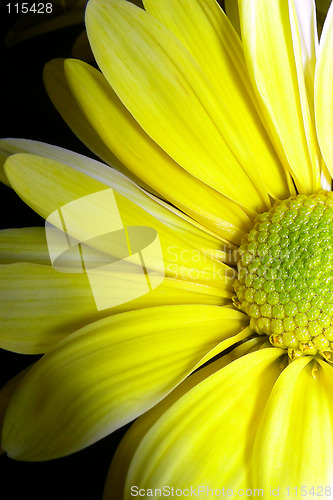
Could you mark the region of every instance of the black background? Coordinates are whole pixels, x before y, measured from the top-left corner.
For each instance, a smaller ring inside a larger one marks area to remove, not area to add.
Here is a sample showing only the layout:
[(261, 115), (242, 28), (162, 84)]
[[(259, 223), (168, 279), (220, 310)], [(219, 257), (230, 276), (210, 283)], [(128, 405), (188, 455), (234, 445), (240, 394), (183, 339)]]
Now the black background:
[[(48, 98), (42, 82), (42, 71), (45, 63), (54, 57), (69, 57), (75, 39), (83, 29), (83, 24), (42, 35), (8, 48), (4, 44), (4, 37), (9, 28), (19, 18), (18, 14), (8, 14), (8, 0), (0, 0), (1, 72), (0, 83), (1, 87), (0, 98), (1, 102), (0, 137), (15, 137), (39, 140), (93, 156), (71, 132), (56, 111)], [(0, 500), (32, 499), (37, 500), (97, 500), (101, 499), (105, 479), (112, 455), (121, 437), (125, 433), (123, 429), (82, 451), (68, 457), (47, 462), (34, 463), (14, 461), (5, 455), (0, 456)], [(43, 225), (44, 221), (23, 203), (14, 191), (0, 184), (1, 228)], [(25, 356), (0, 350), (0, 386), (39, 356)], [(22, 2), (15, 0), (11, 4)]]

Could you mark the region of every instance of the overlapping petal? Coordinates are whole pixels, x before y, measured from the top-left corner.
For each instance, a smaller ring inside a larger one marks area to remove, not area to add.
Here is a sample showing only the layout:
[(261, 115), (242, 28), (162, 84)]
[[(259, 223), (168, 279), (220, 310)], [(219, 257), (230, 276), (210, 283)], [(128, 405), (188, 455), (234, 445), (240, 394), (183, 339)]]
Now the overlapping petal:
[(264, 186), (266, 191), (273, 197), (281, 198), (289, 196), (289, 191), (285, 172), (276, 154), (257, 112), (258, 104), (248, 74), (240, 41), (230, 24), (226, 16), (215, 0), (173, 0), (166, 2), (162, 0), (144, 0), (145, 9), (175, 34), (194, 57), (207, 77), (215, 88), (215, 95), (224, 97), (218, 104), (221, 108), (220, 112), (223, 118), (223, 128), (219, 124), (219, 129), (222, 135), (227, 137), (227, 142), (242, 166)]
[[(210, 285), (232, 289), (233, 271), (223, 263), (209, 257), (205, 257), (204, 248), (212, 238), (154, 202), (132, 184), (119, 173), (120, 182), (115, 175), (112, 185), (117, 206), (124, 226), (143, 226), (156, 229), (163, 252), (164, 270), (161, 269), (163, 263), (158, 260), (156, 270), (160, 272), (165, 271), (166, 276), (180, 277), (205, 282)], [(70, 235), (80, 241), (85, 241), (91, 238), (91, 232), (102, 234), (112, 230), (114, 217), (118, 217), (118, 213), (112, 213), (106, 203), (96, 207), (96, 199), (90, 200), (87, 195), (105, 190), (108, 186), (67, 165), (45, 158), (33, 155), (18, 154), (12, 156), (7, 160), (5, 169), (12, 186), (34, 210), (45, 218), (55, 211), (74, 200), (87, 196), (85, 215), (78, 211), (72, 215), (71, 226), (68, 230)], [(117, 256), (118, 247), (102, 241), (97, 248), (107, 255)], [(85, 172), (90, 173), (90, 165), (86, 160)], [(99, 167), (92, 162), (92, 170)], [(125, 188), (121, 188), (121, 182), (125, 182)], [(132, 194), (128, 197), (127, 187)], [(151, 207), (153, 214), (149, 213)]]
[(285, 166), (292, 174), (299, 192), (311, 193), (320, 187), (320, 157), (312, 113), (306, 86), (307, 80), (304, 73), (299, 23), (295, 6), (293, 0), (281, 0), (274, 2), (241, 0), (239, 4), (244, 52), (250, 74), (265, 116), (269, 132), (275, 144), (279, 154)]
[(125, 435), (118, 447), (112, 461), (106, 481), (103, 500), (123, 500), (126, 477), (131, 464), (132, 458), (141, 441), (152, 426), (177, 401), (190, 390), (211, 375), (239, 357), (251, 352), (258, 350), (263, 344), (263, 338), (256, 338), (246, 341), (234, 349), (228, 354), (219, 359), (218, 363), (212, 363), (193, 373), (178, 386), (165, 398), (158, 404), (135, 421)]
[(263, 350), (244, 356), (223, 368), (223, 360), (214, 363), (214, 371), (210, 366), (208, 376), (178, 399), (151, 427), (146, 433), (135, 452), (127, 475), (124, 498), (131, 498), (131, 485), (136, 485), (141, 488), (161, 488), (165, 485), (179, 489), (193, 488), (204, 485), (215, 490), (225, 487), (234, 489), (248, 486), (251, 476), (250, 460), (252, 446), (262, 413), (272, 388), (281, 371), (279, 357), (284, 354), (282, 350), (272, 348)]
[[(248, 208), (256, 210), (264, 208), (269, 201), (253, 169), (253, 160), (244, 159), (244, 150), (238, 138), (238, 148), (231, 148), (236, 139), (229, 136), (237, 131), (237, 120), (230, 115), (230, 121), (234, 126), (226, 128), (224, 124), (225, 114), (212, 86), (193, 57), (174, 35), (151, 15), (126, 2), (118, 1), (91, 0), (87, 6), (86, 23), (88, 35), (95, 57), (104, 75), (129, 111), (153, 140), (182, 167), (206, 184)], [(236, 176), (238, 180), (237, 187), (233, 181)]]
[[(249, 220), (244, 212), (238, 205), (207, 186), (191, 175), (174, 162), (141, 128), (124, 106), (109, 85), (101, 73), (88, 65), (76, 60), (66, 60), (65, 65), (65, 74), (73, 94), (86, 114), (87, 118), (105, 143), (134, 175), (163, 196), (167, 200), (200, 222), (209, 229), (220, 235), (234, 240), (246, 227)], [(187, 190), (182, 189), (186, 184)]]

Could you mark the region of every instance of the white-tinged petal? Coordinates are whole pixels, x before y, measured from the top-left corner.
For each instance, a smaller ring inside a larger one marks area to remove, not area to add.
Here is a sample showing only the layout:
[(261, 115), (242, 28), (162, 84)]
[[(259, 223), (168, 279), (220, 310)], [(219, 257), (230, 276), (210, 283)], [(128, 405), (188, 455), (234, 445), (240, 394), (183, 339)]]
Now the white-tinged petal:
[[(12, 185), (24, 201), (30, 205), (36, 212), (46, 218), (60, 209), (64, 215), (64, 206), (70, 204), (70, 218), (65, 219), (68, 234), (80, 242), (89, 241), (89, 246), (115, 258), (124, 257), (116, 240), (97, 238), (92, 236), (111, 234), (115, 227), (119, 229), (144, 226), (150, 231), (156, 230), (161, 248), (161, 259), (156, 255), (149, 265), (154, 271), (177, 278), (189, 279), (232, 290), (232, 284), (235, 274), (233, 270), (221, 262), (205, 255), (205, 247), (209, 249), (212, 238), (165, 208), (157, 204), (127, 179), (119, 173), (120, 183), (115, 176), (112, 193), (114, 207), (103, 201), (108, 195), (100, 195), (108, 186), (81, 172), (90, 173), (90, 169), (100, 171), (99, 162), (85, 161), (85, 168), (66, 165), (50, 159), (28, 154), (16, 154), (7, 159), (5, 169)], [(76, 210), (77, 200), (82, 200), (82, 209)], [(63, 223), (53, 223), (57, 228), (63, 230)], [(217, 243), (217, 249), (221, 244)], [(71, 204), (74, 200), (76, 204)]]
[(333, 83), (333, 4), (331, 4), (324, 25), (319, 47), (315, 76), (315, 115), (318, 138), (322, 154), (331, 176), (333, 176), (333, 153), (332, 148), (333, 126), (333, 95), (332, 91)]
[(239, 4), (242, 33), (242, 40), (248, 68), (266, 119), (268, 129), (286, 169), (292, 174), (299, 191), (308, 194), (320, 188), (320, 159), (313, 119), (311, 115), (311, 109), (309, 105), (304, 73), (298, 20), (294, 0), (278, 0), (274, 2), (268, 2), (264, 0), (240, 0)]

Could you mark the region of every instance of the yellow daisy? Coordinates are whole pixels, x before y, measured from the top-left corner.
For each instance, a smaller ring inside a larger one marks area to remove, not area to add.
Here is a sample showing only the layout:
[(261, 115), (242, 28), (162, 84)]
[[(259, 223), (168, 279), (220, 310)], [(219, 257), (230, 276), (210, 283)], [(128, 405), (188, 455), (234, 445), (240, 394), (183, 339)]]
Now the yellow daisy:
[[(144, 0), (145, 11), (124, 0), (89, 0), (85, 23), (94, 55), (101, 72), (78, 60), (55, 60), (46, 66), (44, 78), (50, 97), (72, 129), (105, 164), (47, 144), (24, 140), (1, 140), (1, 150), (5, 163), (0, 176), (38, 213), (48, 220), (65, 220), (67, 237), (82, 242), (112, 219), (111, 213), (92, 199), (111, 193), (130, 243), (133, 226), (154, 229), (163, 255), (164, 281), (149, 292), (111, 307), (97, 307), (86, 272), (58, 272), (43, 229), (7, 230), (1, 233), (2, 348), (24, 353), (47, 353), (26, 373), (21, 374), (2, 391), (3, 400), (9, 401), (3, 425), (3, 448), (13, 458), (32, 461), (52, 459), (80, 450), (141, 415), (126, 435), (115, 456), (106, 482), (105, 499), (167, 494), (177, 496), (254, 496), (292, 498), (308, 495), (330, 496), (333, 485), (332, 416), (333, 369), (330, 363), (333, 351), (332, 206), (333, 156), (330, 139), (333, 134), (333, 7), (328, 11), (319, 45), (316, 27), (315, 6), (313, 0), (239, 0), (240, 37), (215, 0)], [(137, 285), (137, 272), (118, 272), (124, 285), (100, 287), (99, 300), (112, 291), (112, 298), (121, 296)], [(92, 240), (91, 247), (107, 257), (121, 258), (119, 247)], [(70, 225), (63, 207), (88, 199), (85, 209)], [(155, 258), (144, 271), (148, 278), (162, 273)], [(230, 1), (227, 5), (237, 30), (237, 13)], [(232, 346), (232, 351), (191, 374)]]

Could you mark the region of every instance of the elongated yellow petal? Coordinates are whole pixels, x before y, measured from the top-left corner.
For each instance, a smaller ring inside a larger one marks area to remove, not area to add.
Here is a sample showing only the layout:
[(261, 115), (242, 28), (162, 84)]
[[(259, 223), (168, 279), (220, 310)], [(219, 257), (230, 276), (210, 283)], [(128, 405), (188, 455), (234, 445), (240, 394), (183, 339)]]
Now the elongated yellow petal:
[(221, 106), (213, 88), (192, 56), (173, 34), (146, 12), (120, 0), (91, 0), (87, 6), (86, 23), (88, 35), (95, 57), (105, 76), (119, 97), (142, 127), (179, 165), (208, 185), (243, 205), (254, 210), (264, 207), (269, 201), (259, 185), (257, 177), (253, 173), (253, 160), (241, 165), (236, 153), (243, 150), (239, 140), (237, 149), (229, 147), (231, 136), (236, 133), (237, 127), (234, 115), (235, 127), (225, 129), (224, 114), (220, 112)]
[[(185, 217), (183, 213), (168, 205), (155, 197), (150, 193), (146, 193), (118, 171), (90, 158), (60, 147), (36, 141), (24, 139), (0, 139), (0, 151), (7, 160), (9, 156), (19, 153), (29, 153), (54, 160), (69, 166), (78, 171), (92, 177), (106, 186), (111, 187), (123, 194), (145, 209), (155, 217), (162, 220), (170, 226), (176, 226), (180, 229), (191, 231), (202, 239), (206, 238), (209, 246), (216, 249), (221, 245), (221, 240), (211, 236), (211, 232), (207, 230), (205, 235), (205, 228), (189, 218)], [(33, 164), (32, 157), (29, 162)]]
[[(103, 200), (100, 206), (96, 204), (95, 196), (92, 201), (88, 195), (106, 190), (107, 185), (74, 169), (84, 170), (81, 166), (74, 163), (70, 166), (45, 158), (33, 155), (16, 154), (7, 159), (5, 170), (13, 187), (34, 210), (45, 218), (68, 203), (87, 196), (84, 212), (78, 211), (71, 213), (69, 235), (80, 241), (86, 241), (93, 234), (104, 234), (112, 230), (113, 225), (117, 226), (119, 213), (124, 227), (143, 226), (156, 230), (162, 250), (164, 262), (164, 269), (162, 269), (162, 260), (157, 262), (154, 269), (169, 276), (203, 282), (231, 290), (235, 272), (224, 264), (206, 255), (204, 245), (208, 245), (212, 238), (165, 208), (155, 203), (132, 183), (118, 173), (119, 178), (112, 176), (112, 182), (117, 210), (113, 212)], [(117, 257), (118, 247), (115, 241), (110, 247), (110, 241), (97, 241), (95, 247), (107, 255)], [(100, 170), (98, 162), (86, 160), (85, 171), (90, 174), (96, 170), (97, 176)]]
[[(279, 160), (256, 110), (258, 104), (252, 88), (248, 74), (240, 41), (226, 16), (215, 0), (173, 0), (166, 2), (162, 0), (144, 0), (145, 9), (153, 15), (175, 34), (194, 57), (209, 80), (216, 88), (216, 94), (223, 97), (221, 111), (223, 118), (224, 129), (220, 129), (223, 135), (228, 131), (228, 143), (244, 167), (253, 172), (253, 176), (257, 177), (264, 190), (274, 197), (279, 198), (289, 197), (289, 193), (285, 172)], [(233, 119), (237, 115), (237, 122)]]
[(116, 451), (112, 461), (106, 481), (103, 500), (123, 500), (124, 491), (127, 473), (131, 463), (134, 454), (144, 436), (155, 423), (173, 404), (194, 387), (211, 375), (220, 370), (229, 363), (253, 350), (257, 350), (262, 342), (257, 338), (245, 342), (228, 354), (216, 361), (195, 372), (172, 391), (169, 395), (138, 419), (133, 424), (125, 435)]
[(225, 237), (235, 239), (235, 235), (241, 234), (249, 223), (249, 219), (240, 207), (189, 174), (172, 160), (142, 129), (127, 110), (113, 91), (101, 73), (81, 61), (67, 60), (65, 64), (65, 73), (71, 89), (82, 108), (86, 112), (87, 118), (108, 147), (112, 150), (128, 169), (144, 181), (145, 185), (149, 185), (166, 199), (213, 231)]
[(3, 430), (3, 447), (11, 457), (27, 460), (43, 460), (66, 455), (91, 444), (145, 412), (165, 396), (193, 370), (204, 355), (218, 342), (238, 332), (244, 321), (244, 315), (229, 308), (206, 306), (164, 306), (116, 315), (88, 326), (73, 334), (40, 360), (28, 373), (22, 385), (16, 391), (8, 407)]
[(50, 349), (65, 336), (87, 323), (100, 317), (97, 310), (86, 275), (61, 273), (46, 265), (28, 264), (23, 264), (0, 265), (0, 315), (1, 321), (0, 344), (2, 348), (21, 353), (32, 354), (42, 353)]
[[(0, 346), (11, 351), (29, 354), (36, 354), (46, 352), (66, 336), (86, 324), (109, 315), (124, 311), (168, 304), (197, 304), (222, 305), (229, 302), (232, 294), (222, 288), (215, 288), (208, 285), (166, 277), (160, 286), (148, 293), (119, 305), (98, 311), (95, 302), (93, 292), (86, 274), (71, 274), (59, 272), (47, 265), (42, 265), (21, 263), (13, 265), (0, 266), (0, 316), (2, 328), (0, 334)], [(112, 299), (113, 295), (119, 296), (120, 290), (114, 289), (111, 294), (110, 287), (102, 290), (106, 300)], [(123, 278), (124, 286), (135, 286), (135, 277), (127, 276)]]
[(51, 100), (53, 104), (71, 129), (84, 144), (100, 158), (109, 165), (121, 172), (144, 187), (149, 188), (140, 179), (135, 177), (121, 162), (105, 144), (90, 124), (82, 110), (74, 98), (69, 88), (64, 71), (64, 59), (55, 59), (45, 65), (43, 74), (44, 84)]
[(319, 155), (314, 126), (307, 95), (303, 65), (299, 26), (295, 6), (293, 0), (279, 0), (275, 2), (240, 0), (240, 13), (242, 32), (242, 38), (247, 64), (267, 121), (268, 128), (286, 168), (292, 173), (299, 191), (305, 193), (311, 193), (320, 187)]
[(251, 470), (249, 466), (251, 450), (257, 427), (260, 422), (263, 410), (273, 385), (281, 370), (278, 359), (284, 353), (277, 349), (265, 349), (245, 356), (212, 374), (179, 399), (148, 431), (135, 452), (127, 477), (124, 498), (131, 498), (131, 485), (137, 485), (141, 488), (156, 488), (166, 486), (183, 489), (203, 485), (213, 489), (249, 487)]
[(314, 0), (294, 0), (295, 10), (297, 18), (297, 23), (299, 30), (299, 38), (301, 46), (302, 59), (305, 79), (306, 89), (309, 101), (310, 110), (313, 115), (314, 107), (314, 79), (318, 45), (318, 36), (316, 20), (316, 6)]
[(9, 264), (21, 261), (42, 264), (50, 265), (50, 258), (47, 246), (45, 234), (45, 229), (41, 227), (35, 227), (33, 228), (7, 229), (0, 231), (0, 264)]
[(93, 152), (100, 158), (107, 163), (117, 168), (121, 171), (123, 167), (121, 163), (106, 146), (86, 119), (81, 109), (77, 104), (68, 88), (66, 80), (64, 76), (62, 59), (58, 59), (53, 61), (52, 65), (47, 64), (44, 69), (43, 75), (44, 85), (53, 104), (61, 115), (64, 120), (81, 141)]
[(317, 132), (321, 151), (331, 176), (333, 176), (333, 156), (332, 147), (333, 125), (333, 115), (332, 117), (333, 105), (332, 87), (333, 81), (333, 5), (331, 5), (326, 18), (320, 42), (315, 77), (315, 112)]
[(290, 498), (298, 498), (295, 488), (313, 487), (332, 485), (333, 457), (332, 445), (333, 431), (332, 419), (333, 415), (332, 393), (333, 387), (333, 368), (325, 363), (313, 364), (311, 357), (305, 357), (292, 363), (281, 375), (275, 385), (268, 403), (256, 440), (253, 462), (254, 483), (259, 484), (267, 491), (269, 487), (278, 488), (286, 494), (289, 486)]

